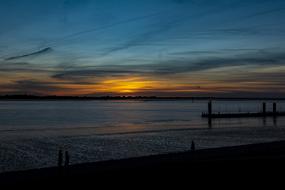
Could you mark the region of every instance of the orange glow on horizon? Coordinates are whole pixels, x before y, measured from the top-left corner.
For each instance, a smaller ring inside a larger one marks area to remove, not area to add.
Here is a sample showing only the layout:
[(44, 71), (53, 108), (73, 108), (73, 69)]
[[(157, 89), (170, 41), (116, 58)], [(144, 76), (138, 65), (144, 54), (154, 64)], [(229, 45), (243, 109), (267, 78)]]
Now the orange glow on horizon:
[(106, 80), (102, 82), (102, 83), (98, 85), (102, 87), (99, 89), (103, 91), (125, 94), (137, 93), (136, 92), (145, 90), (150, 89), (156, 88), (160, 85), (156, 81), (152, 81), (148, 80), (138, 77), (132, 77), (132, 78), (112, 79)]
[[(253, 79), (245, 81), (235, 82), (235, 75), (232, 75), (233, 82), (232, 82), (228, 72), (221, 73), (218, 75), (215, 73), (209, 73), (183, 74), (172, 76), (154, 76), (150, 75), (142, 76), (121, 76), (91, 77), (83, 81), (76, 81), (52, 78), (46, 73), (17, 73), (13, 75), (6, 76), (4, 72), (0, 79), (0, 83), (2, 87), (0, 90), (0, 94), (17, 94), (21, 93), (26, 94), (52, 95), (65, 96), (77, 96), (94, 95), (103, 96), (108, 95), (137, 96), (152, 95), (156, 96), (165, 95), (175, 95), (173, 96), (185, 95), (215, 93), (222, 94), (227, 93), (244, 92), (263, 93), (265, 89), (271, 89), (271, 91), (278, 89), (278, 92), (285, 92), (283, 88), (282, 84), (276, 83), (269, 81), (258, 81)], [(228, 81), (223, 79), (229, 79)]]

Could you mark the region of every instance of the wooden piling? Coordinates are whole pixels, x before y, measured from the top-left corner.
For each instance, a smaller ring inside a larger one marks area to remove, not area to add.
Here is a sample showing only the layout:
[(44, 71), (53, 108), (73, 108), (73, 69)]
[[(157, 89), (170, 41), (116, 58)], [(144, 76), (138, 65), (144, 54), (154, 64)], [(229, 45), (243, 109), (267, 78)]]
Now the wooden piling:
[(58, 167), (62, 167), (63, 163), (63, 151), (60, 149), (58, 153)]
[(69, 153), (68, 151), (65, 151), (65, 167), (68, 167), (70, 162), (70, 158)]
[(219, 118), (234, 118), (259, 117), (278, 117), (285, 116), (285, 112), (279, 111), (277, 109), (277, 103), (273, 103), (273, 111), (267, 111), (267, 107), (266, 102), (263, 102), (262, 105), (262, 110), (258, 112), (252, 112), (244, 113), (240, 112), (236, 113), (213, 113), (212, 108), (212, 101), (209, 101), (208, 106), (208, 113), (202, 113), (202, 117), (207, 118), (208, 118), (208, 122), (210, 129), (212, 126), (212, 119)]
[(275, 101), (273, 104), (273, 114), (276, 115), (277, 113), (277, 103)]
[(194, 141), (192, 141), (191, 148), (192, 153), (193, 152), (196, 151), (196, 146)]
[(209, 101), (208, 106), (208, 114), (210, 118), (212, 115), (212, 101)]
[(264, 101), (263, 106), (263, 114), (266, 115), (266, 103)]

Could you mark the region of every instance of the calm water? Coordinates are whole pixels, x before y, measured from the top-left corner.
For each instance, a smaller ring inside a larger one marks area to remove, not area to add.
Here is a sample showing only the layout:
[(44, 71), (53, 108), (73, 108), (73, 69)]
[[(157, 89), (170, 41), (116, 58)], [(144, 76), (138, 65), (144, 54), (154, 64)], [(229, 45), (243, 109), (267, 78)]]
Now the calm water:
[[(207, 111), (207, 101), (113, 101), (44, 101), (3, 102), (0, 100), (0, 133), (11, 130), (20, 131), (39, 131), (54, 130), (66, 130), (70, 129), (75, 130), (92, 129), (101, 133), (109, 133), (139, 132), (147, 130), (165, 130), (183, 128), (209, 128), (207, 119), (201, 118), (201, 113)], [(213, 122), (213, 128), (252, 126), (269, 126), (283, 124), (285, 120), (279, 117), (275, 123), (272, 118), (265, 119), (247, 118), (245, 119), (220, 119)], [(261, 110), (262, 101), (216, 101), (214, 104), (214, 111), (219, 112), (255, 112)], [(278, 102), (278, 110), (285, 110), (285, 102)], [(272, 109), (271, 101), (268, 104), (268, 110)]]
[[(84, 101), (27, 101), (13, 102), (0, 101), (0, 172), (6, 171), (44, 167), (56, 165), (58, 148), (63, 148), (71, 152), (71, 163), (91, 162), (102, 160), (116, 159), (189, 150), (192, 139), (196, 141), (198, 148), (205, 148), (227, 146), (281, 140), (285, 140), (285, 117), (271, 118), (219, 119), (213, 121), (212, 126), (208, 126), (208, 119), (201, 119), (201, 113), (207, 111), (207, 101), (201, 101)], [(214, 112), (255, 112), (261, 110), (262, 101), (216, 101), (214, 105)], [(285, 101), (278, 101), (278, 110), (285, 111)], [(272, 109), (272, 102), (268, 102), (268, 110)]]

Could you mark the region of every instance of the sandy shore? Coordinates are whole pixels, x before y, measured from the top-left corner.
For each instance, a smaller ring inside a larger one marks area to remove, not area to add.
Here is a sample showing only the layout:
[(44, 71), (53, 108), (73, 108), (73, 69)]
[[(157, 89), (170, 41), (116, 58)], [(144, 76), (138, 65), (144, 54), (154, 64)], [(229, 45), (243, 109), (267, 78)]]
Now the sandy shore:
[(266, 128), (262, 127), (250, 128), (243, 128), (205, 129), (200, 130), (186, 129), (163, 131), (160, 132), (152, 131), (140, 133), (111, 134), (100, 134), (96, 131), (89, 130), (69, 132), (70, 131), (62, 132), (55, 131), (40, 133), (36, 132), (22, 133), (1, 133), (0, 137), (0, 173), (12, 171), (27, 170), (37, 168), (43, 168), (56, 166), (57, 162), (57, 153), (60, 147), (62, 147), (70, 152), (71, 160), (71, 164), (77, 164), (109, 160), (114, 160), (154, 155), (158, 155), (179, 152), (187, 152), (190, 148), (193, 139), (196, 143), (197, 149), (204, 149), (224, 147), (279, 141), (285, 140), (285, 128), (281, 127), (274, 127)]
[(156, 178), (158, 176), (174, 179), (179, 176), (183, 177), (185, 172), (187, 177), (217, 178), (216, 174), (221, 173), (220, 177), (225, 177), (229, 175), (236, 177), (241, 172), (242, 176), (268, 176), (276, 174), (284, 169), (285, 155), (285, 140), (279, 142), (265, 143), (230, 147), (201, 150), (170, 154), (166, 154), (127, 159), (90, 163), (73, 165), (66, 168), (51, 168), (5, 173), (0, 174), (0, 183), (5, 184), (22, 184), (47, 183), (51, 184), (57, 182), (66, 183), (69, 185), (75, 183), (93, 183), (95, 179), (99, 183), (105, 181), (119, 180), (135, 178), (142, 181)]

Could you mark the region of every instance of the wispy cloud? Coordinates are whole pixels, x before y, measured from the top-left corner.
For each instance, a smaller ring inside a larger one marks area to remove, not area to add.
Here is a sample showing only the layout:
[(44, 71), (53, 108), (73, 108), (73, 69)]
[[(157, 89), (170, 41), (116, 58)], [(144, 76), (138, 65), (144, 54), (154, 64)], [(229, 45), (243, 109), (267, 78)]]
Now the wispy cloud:
[(64, 89), (66, 90), (65, 88), (61, 87), (58, 86), (60, 85), (53, 83), (44, 81), (30, 80), (20, 80), (12, 83), (6, 84), (1, 84), (0, 86), (3, 90), (4, 88), (6, 92), (18, 94), (30, 94), (28, 93), (35, 94), (48, 94), (57, 92)]
[(4, 60), (7, 61), (16, 60), (20, 59), (25, 58), (36, 56), (37, 56), (47, 53), (51, 52), (52, 50), (52, 48), (48, 47), (47, 48), (41, 49), (41, 50), (26, 54), (22, 55), (9, 57)]
[[(279, 92), (283, 84), (285, 56), (284, 49), (284, 26), (281, 19), (285, 9), (285, 3), (281, 0), (270, 1), (266, 0), (190, 0), (118, 1), (67, 0), (36, 2), (35, 0), (27, 2), (16, 0), (15, 6), (3, 2), (0, 13), (3, 20), (1, 27), (0, 66), (0, 84), (1, 90), (9, 90), (15, 92), (31, 92), (64, 93), (62, 91), (86, 93), (99, 91), (103, 93), (114, 85), (121, 89), (136, 86), (136, 91), (142, 93), (164, 93), (173, 94), (178, 93), (197, 92), (202, 93), (211, 91), (219, 93), (252, 91), (274, 91)], [(36, 47), (42, 47), (41, 49), (27, 50)], [(155, 86), (150, 85), (155, 82)], [(147, 83), (140, 86), (143, 82)]]
[(96, 66), (84, 68), (85, 67), (74, 69), (76, 70), (63, 71), (53, 75), (54, 78), (67, 80), (69, 79), (73, 80), (77, 80), (80, 78), (98, 77), (115, 76), (142, 75), (155, 75), (159, 76), (168, 75), (172, 75), (186, 73), (192, 73), (205, 71), (213, 69), (229, 67), (238, 66), (248, 66), (252, 65), (267, 66), (274, 66), (283, 65), (285, 60), (285, 54), (281, 52), (269, 53), (271, 52), (256, 52), (258, 53), (245, 54), (229, 57), (213, 57), (203, 58), (199, 60), (194, 60), (190, 57), (185, 57), (185, 55), (181, 58), (172, 59), (164, 61), (159, 61), (155, 63), (150, 64), (132, 65), (114, 65)]

